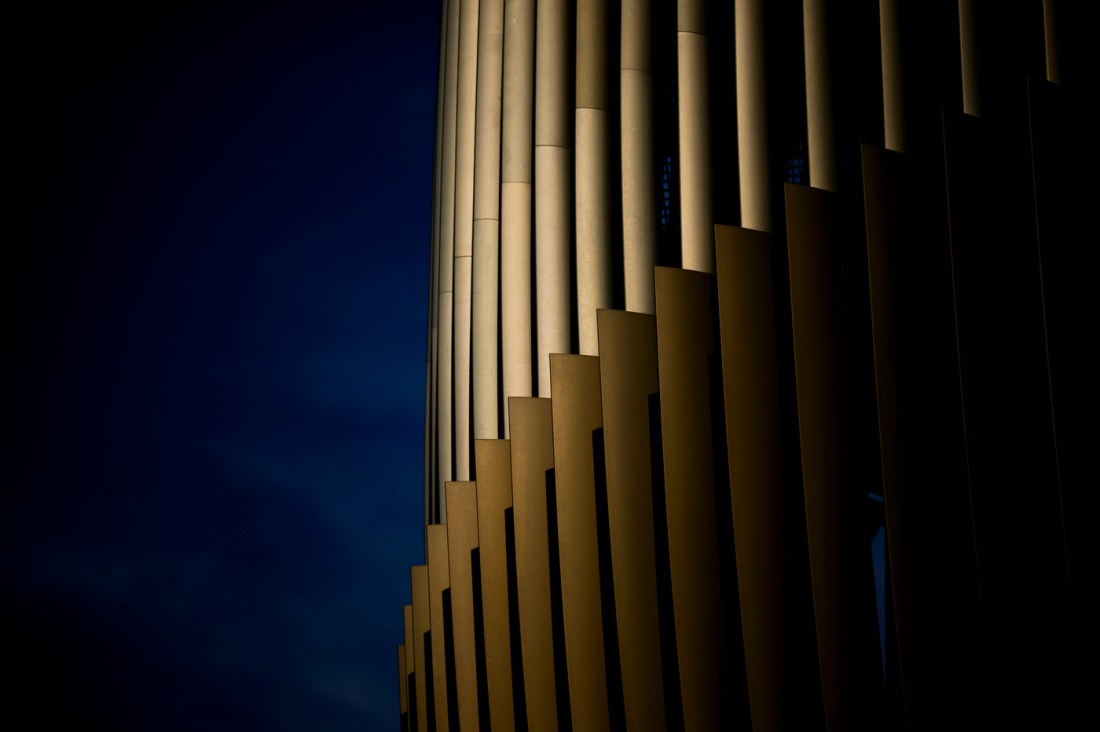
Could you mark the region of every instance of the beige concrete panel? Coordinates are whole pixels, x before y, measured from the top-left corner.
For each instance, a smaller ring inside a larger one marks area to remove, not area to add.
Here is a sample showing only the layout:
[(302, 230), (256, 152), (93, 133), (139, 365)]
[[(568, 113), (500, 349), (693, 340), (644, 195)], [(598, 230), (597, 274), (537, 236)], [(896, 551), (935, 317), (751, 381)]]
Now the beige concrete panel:
[(720, 730), (725, 693), (721, 686), (722, 666), (722, 610), (715, 497), (708, 356), (717, 351), (714, 317), (714, 277), (685, 270), (657, 267), (655, 271), (657, 340), (669, 558), (685, 729)]
[(812, 610), (808, 588), (803, 584), (808, 577), (804, 543), (805, 519), (800, 507), (793, 509), (784, 477), (780, 392), (771, 265), (772, 238), (764, 233), (738, 227), (716, 226), (716, 247), (725, 421), (736, 560), (750, 710), (754, 730), (788, 730), (804, 726), (818, 682), (812, 626)]
[(503, 0), (479, 0), (478, 56), (477, 65), (474, 185), (473, 221), (499, 218), (499, 193), (501, 142), (503, 34)]
[(498, 221), (486, 219), (475, 221), (474, 235), (473, 282), (472, 304), (473, 314), (472, 353), (474, 439), (494, 439), (499, 437), (498, 413), (500, 380), (498, 370), (498, 324), (499, 270)]
[(844, 295), (839, 256), (844, 235), (842, 200), (835, 194), (809, 187), (788, 184), (784, 186), (788, 245), (793, 348), (807, 536), (824, 708), (828, 729), (867, 729), (872, 720), (883, 678), (872, 598), (871, 558), (865, 537), (866, 490), (853, 485), (849, 467), (853, 458), (844, 430), (848, 400), (845, 392)]
[(426, 678), (423, 671), (426, 667), (425, 656), (425, 635), (430, 628), (429, 591), (427, 565), (414, 565), (411, 570), (414, 657), (415, 655), (414, 669), (418, 671), (415, 675), (417, 719), (419, 732), (428, 732), (427, 705), (427, 689)]
[(978, 581), (966, 454), (954, 310), (951, 306), (951, 260), (940, 253), (948, 250), (941, 215), (927, 215), (941, 193), (925, 189), (913, 155), (903, 155), (864, 145), (862, 155), (870, 307), (886, 533), (898, 670), (907, 729), (928, 729), (950, 715), (958, 728), (975, 728), (973, 679), (981, 674), (977, 665), (981, 640)]
[(408, 720), (415, 720), (415, 677), (413, 677), (411, 686), (408, 676), (413, 674), (415, 667), (415, 649), (413, 629), (413, 609), (411, 604), (403, 606), (403, 621), (404, 639), (405, 669), (406, 675), (405, 682), (407, 707), (410, 714)]
[(713, 224), (711, 193), (710, 144), (707, 57), (707, 41), (705, 36), (694, 32), (679, 32), (678, 39), (679, 122), (682, 263), (685, 269), (713, 273), (714, 267)]
[(963, 113), (979, 117), (982, 115), (981, 100), (980, 75), (978, 65), (978, 41), (977, 36), (975, 0), (958, 0), (960, 40), (960, 55), (962, 79)]
[(475, 440), (475, 457), (477, 476), (477, 506), (486, 673), (490, 723), (492, 730), (510, 730), (514, 728), (511, 641), (505, 511), (512, 507), (511, 463), (510, 446), (508, 440)]
[(576, 112), (576, 179), (575, 186), (577, 307), (579, 344), (581, 355), (598, 355), (596, 310), (612, 307), (611, 238), (611, 199), (609, 137), (609, 114), (602, 109), (578, 108)]
[(706, 0), (677, 0), (677, 31), (682, 32), (689, 32), (699, 34), (706, 34)]
[(653, 158), (652, 94), (652, 78), (649, 72), (624, 68), (621, 72), (621, 143), (624, 277), (626, 310), (652, 314), (654, 310), (653, 269), (656, 263), (656, 222), (657, 208), (653, 200), (656, 186)]
[(431, 521), (430, 511), (432, 486), (431, 475), (431, 465), (434, 460), (433, 445), (433, 430), (434, 426), (432, 421), (433, 405), (433, 392), (431, 352), (432, 348), (431, 340), (434, 329), (428, 328), (428, 341), (426, 350), (428, 355), (425, 371), (424, 432), (423, 443), (424, 497), (424, 520), (426, 524)]
[(406, 671), (411, 674), (415, 669), (415, 650), (413, 630), (413, 606), (411, 604), (403, 606), (404, 628), (404, 646), (406, 650)]
[(501, 248), (501, 337), (505, 435), (510, 436), (508, 401), (513, 396), (532, 396), (532, 309), (531, 284), (531, 184), (527, 182), (503, 182), (502, 187)]
[(470, 460), (472, 444), (470, 440), (471, 417), (470, 410), (471, 388), (471, 372), (472, 256), (455, 257), (454, 326), (453, 364), (454, 374), (453, 390), (454, 400), (454, 439), (455, 479), (468, 480), (470, 476)]
[(901, 31), (899, 13), (899, 0), (879, 0), (880, 38), (880, 50), (882, 63), (885, 148), (899, 152), (906, 152), (905, 137), (904, 98)]
[(550, 396), (549, 353), (569, 353), (571, 337), (570, 290), (570, 227), (571, 223), (572, 151), (568, 148), (538, 145), (535, 149), (536, 182), (535, 189), (535, 227), (537, 342), (539, 385), (538, 392), (540, 396)]
[(569, 40), (572, 34), (570, 9), (572, 4), (566, 0), (541, 0), (537, 4), (535, 62), (535, 125), (534, 138), (536, 147), (547, 145), (566, 147), (572, 147), (572, 122), (570, 113), (573, 105), (569, 94), (573, 71)]
[(440, 322), (438, 344), (437, 379), (437, 476), (439, 496), (439, 519), (445, 521), (445, 482), (453, 479), (452, 384), (452, 292), (441, 292), (439, 302)]
[(765, 44), (763, 10), (764, 0), (735, 0), (735, 45), (738, 157), (742, 227), (768, 232), (772, 231), (769, 164), (768, 157), (767, 109), (765, 62)]
[(576, 14), (576, 107), (581, 108), (592, 108), (606, 110), (608, 105), (607, 26), (607, 0), (578, 0)]
[(803, 11), (806, 77), (808, 156), (810, 183), (814, 187), (830, 191), (837, 191), (837, 173), (834, 111), (833, 106), (833, 87), (829, 57), (831, 52), (827, 15), (828, 0), (803, 0)]
[(406, 670), (406, 656), (404, 644), (400, 644), (397, 648), (398, 664), (399, 702), (399, 709), (402, 716), (402, 721), (403, 729), (407, 720), (406, 716), (408, 713), (408, 678)]
[(656, 324), (652, 316), (602, 309), (598, 314), (600, 346), (600, 375), (610, 543), (626, 726), (631, 730), (664, 730), (665, 719), (656, 572), (649, 421), (649, 396), (659, 392), (657, 365)]
[[(506, 0), (504, 12), (502, 127), (502, 156), (501, 171), (502, 181), (531, 183), (533, 174), (534, 64), (535, 42), (535, 0)], [(506, 204), (503, 211), (508, 211)]]
[(651, 0), (622, 0), (620, 21), (621, 25), (620, 56), (620, 69), (648, 72), (652, 71), (651, 52), (652, 44), (650, 36), (651, 22)]
[(553, 435), (559, 557), (561, 573), (562, 613), (569, 684), (571, 717), (574, 730), (607, 730), (610, 724), (607, 693), (597, 530), (593, 444), (593, 431), (602, 427), (599, 359), (588, 356), (556, 355), (551, 357)]
[(432, 630), (432, 651), (433, 663), (432, 668), (436, 730), (449, 730), (448, 719), (446, 645), (445, 647), (443, 593), (450, 585), (449, 577), (447, 524), (433, 524), (426, 527), (429, 591), (430, 623)]
[(515, 534), (515, 556), (524, 681), (529, 728), (533, 732), (553, 732), (558, 730), (551, 605), (546, 485), (546, 472), (554, 466), (552, 415), (550, 399), (512, 398), (510, 404), (511, 459)]
[(448, 519), (447, 528), (455, 669), (460, 728), (464, 732), (479, 730), (479, 720), (472, 564), (471, 551), (478, 547), (477, 505), (476, 484), (471, 482), (449, 482), (446, 486)]

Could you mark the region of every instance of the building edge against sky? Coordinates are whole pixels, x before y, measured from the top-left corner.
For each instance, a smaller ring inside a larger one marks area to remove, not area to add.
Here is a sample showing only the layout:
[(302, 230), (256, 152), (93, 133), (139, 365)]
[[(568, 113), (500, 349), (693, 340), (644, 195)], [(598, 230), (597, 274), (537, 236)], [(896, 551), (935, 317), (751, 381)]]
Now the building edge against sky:
[(1088, 145), (1076, 7), (1052, 0), (1003, 5), (977, 0), (780, 0), (682, 1), (444, 0), (441, 13), (425, 414), (425, 564), (415, 567), (399, 657), (402, 719), (407, 728), (931, 729), (949, 718), (961, 724), (1059, 726), (1084, 702), (1077, 674), (1086, 605), (1079, 578), (1096, 577), (1080, 514), (1084, 469), (1085, 270), (1074, 247), (1086, 211), (1078, 152)]

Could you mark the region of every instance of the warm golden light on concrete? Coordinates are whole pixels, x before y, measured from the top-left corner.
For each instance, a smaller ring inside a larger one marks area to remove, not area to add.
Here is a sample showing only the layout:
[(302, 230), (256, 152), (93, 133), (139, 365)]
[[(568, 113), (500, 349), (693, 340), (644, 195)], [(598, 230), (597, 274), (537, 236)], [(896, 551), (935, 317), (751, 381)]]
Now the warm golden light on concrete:
[(504, 18), (501, 179), (501, 332), (504, 435), (509, 436), (509, 398), (515, 396), (532, 397), (532, 295), (531, 290), (534, 79), (534, 0), (512, 0), (505, 3)]
[(562, 605), (573, 729), (578, 730), (603, 730), (609, 727), (602, 610), (601, 582), (597, 538), (597, 515), (593, 432), (602, 428), (599, 360), (593, 357), (556, 355), (551, 357), (553, 430), (557, 519), (560, 553)]
[(445, 612), (443, 595), (450, 585), (449, 579), (447, 525), (443, 524), (434, 524), (426, 527), (426, 538), (428, 565), (430, 623), (432, 630), (432, 674), (434, 694), (434, 714), (438, 728), (448, 728), (448, 683), (453, 683), (447, 676), (445, 633)]
[(475, 439), (499, 438), (498, 409), (500, 398), (500, 377), (498, 369), (499, 275), (500, 253), (500, 178), (503, 28), (504, 0), (480, 0), (479, 15), (473, 216), (472, 341), (473, 430)]
[(528, 719), (531, 730), (558, 730), (553, 635), (551, 621), (551, 587), (547, 517), (547, 473), (554, 465), (552, 421), (550, 399), (513, 398), (510, 405), (513, 502), (515, 529), (515, 556), (524, 678)]
[(489, 721), (493, 729), (514, 729), (514, 713), (512, 675), (511, 622), (509, 614), (508, 545), (506, 513), (512, 508), (511, 456), (509, 442), (505, 440), (479, 440), (474, 443), (478, 478), (477, 485), (479, 548), (483, 615), (484, 621), (487, 694), (489, 702)]
[(447, 484), (448, 499), (447, 503), (448, 519), (447, 531), (456, 681), (458, 700), (460, 730), (475, 730), (479, 729), (478, 682), (475, 628), (472, 553), (478, 546), (477, 505), (476, 484), (471, 482), (452, 482)]
[(1087, 512), (1079, 510), (1088, 445), (1078, 400), (1084, 376), (1080, 229), (1084, 101), (1073, 66), (1074, 4), (1032, 0), (1005, 14), (978, 0), (933, 4), (906, 2), (639, 0), (444, 0), (441, 19), (425, 394), (426, 567), (415, 567), (398, 666), (402, 722), (412, 728), (860, 730), (993, 727), (1064, 728), (1083, 703), (1077, 679), (1082, 574), (1089, 577)]
[(572, 124), (568, 92), (573, 66), (569, 58), (570, 4), (565, 0), (542, 0), (537, 5), (536, 29), (534, 161), (535, 165), (535, 217), (537, 345), (538, 395), (550, 397), (549, 354), (569, 352), (572, 332), (570, 309), (570, 274), (572, 215)]

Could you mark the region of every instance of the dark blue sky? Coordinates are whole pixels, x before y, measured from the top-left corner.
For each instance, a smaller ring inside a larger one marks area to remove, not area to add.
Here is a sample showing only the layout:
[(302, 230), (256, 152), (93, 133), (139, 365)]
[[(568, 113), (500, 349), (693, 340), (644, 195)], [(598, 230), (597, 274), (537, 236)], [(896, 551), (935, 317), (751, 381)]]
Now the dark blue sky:
[(421, 561), (424, 346), (439, 4), (359, 1), (136, 10), (90, 4), (78, 11), (47, 7), (7, 21), (6, 165), (10, 218), (0, 269), (3, 304), (3, 440), (0, 503), (0, 594), (8, 684), (7, 718), (23, 711), (70, 728), (124, 730), (357, 730), (397, 728), (396, 655), (410, 564)]

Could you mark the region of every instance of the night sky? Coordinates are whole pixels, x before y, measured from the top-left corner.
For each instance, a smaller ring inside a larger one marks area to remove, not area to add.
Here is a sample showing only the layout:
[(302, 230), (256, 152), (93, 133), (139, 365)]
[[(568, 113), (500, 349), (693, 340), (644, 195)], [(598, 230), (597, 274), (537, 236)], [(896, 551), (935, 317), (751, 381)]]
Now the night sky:
[(30, 714), (25, 730), (52, 722), (68, 730), (335, 730), (398, 728), (396, 645), (402, 641), (401, 606), (409, 600), (409, 565), (422, 560), (424, 354), (439, 3), (357, 1), (166, 9), (153, 2), (140, 11), (91, 2), (74, 11), (48, 5), (5, 20), (5, 210), (9, 216), (0, 268), (3, 450), (0, 477), (0, 593), (5, 720)]

